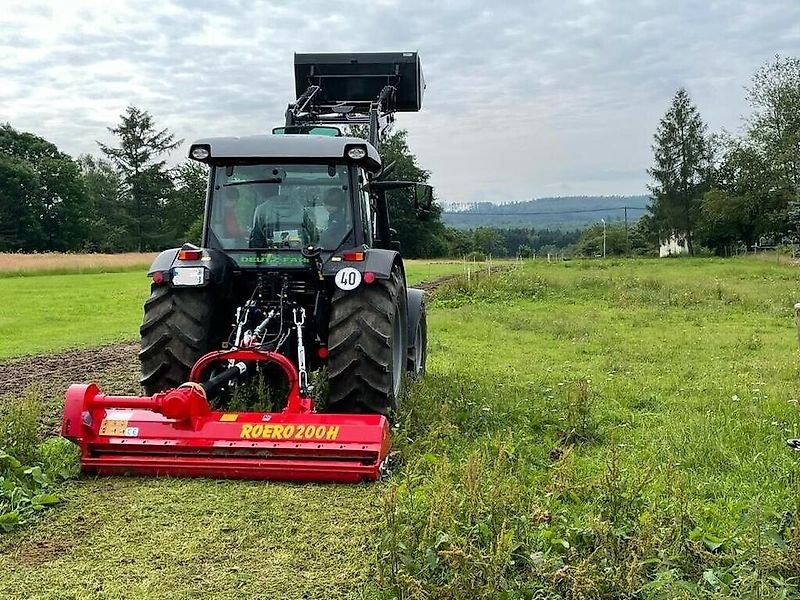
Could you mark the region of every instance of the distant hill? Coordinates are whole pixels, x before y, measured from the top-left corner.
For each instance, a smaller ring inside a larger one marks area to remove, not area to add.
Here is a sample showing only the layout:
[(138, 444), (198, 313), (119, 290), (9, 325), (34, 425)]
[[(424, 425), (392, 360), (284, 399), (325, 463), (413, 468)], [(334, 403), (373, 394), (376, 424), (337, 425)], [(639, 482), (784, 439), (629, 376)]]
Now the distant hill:
[(461, 229), (469, 229), (484, 226), (505, 228), (514, 227), (569, 230), (581, 229), (598, 222), (603, 218), (608, 222), (622, 222), (624, 218), (624, 207), (628, 207), (628, 221), (631, 225), (647, 212), (645, 208), (649, 202), (649, 196), (581, 196), (541, 198), (525, 201), (501, 204), (482, 202), (470, 205), (446, 205), (441, 218), (446, 225)]

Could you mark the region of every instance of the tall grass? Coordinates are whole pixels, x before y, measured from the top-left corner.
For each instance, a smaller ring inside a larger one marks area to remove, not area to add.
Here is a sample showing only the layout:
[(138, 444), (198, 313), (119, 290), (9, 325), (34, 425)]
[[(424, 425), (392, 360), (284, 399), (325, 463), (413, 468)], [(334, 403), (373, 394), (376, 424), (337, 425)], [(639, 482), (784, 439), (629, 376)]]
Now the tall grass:
[(396, 443), (408, 460), (386, 493), (379, 563), (382, 585), (391, 598), (800, 598), (800, 458), (787, 449), (783, 440), (796, 434), (800, 420), (796, 389), (800, 374), (791, 310), (796, 291), (794, 268), (755, 261), (705, 261), (576, 262), (554, 265), (539, 263), (495, 276), (455, 282), (440, 291), (430, 312), (432, 366), (427, 380), (413, 389), (403, 408)]
[(33, 254), (0, 253), (0, 277), (84, 273), (96, 273), (144, 270), (151, 264), (157, 253), (88, 254), (51, 253)]

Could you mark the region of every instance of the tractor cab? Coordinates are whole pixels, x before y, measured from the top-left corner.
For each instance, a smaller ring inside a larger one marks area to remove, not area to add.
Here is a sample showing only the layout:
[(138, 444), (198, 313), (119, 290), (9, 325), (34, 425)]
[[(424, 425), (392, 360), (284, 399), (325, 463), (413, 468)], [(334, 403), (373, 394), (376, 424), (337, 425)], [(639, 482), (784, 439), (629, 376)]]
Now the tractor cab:
[(190, 156), (199, 156), (211, 168), (202, 246), (238, 255), (292, 251), (296, 254), (302, 249), (312, 246), (320, 249), (327, 257), (340, 250), (363, 246), (373, 247), (377, 228), (368, 183), (381, 169), (380, 157), (374, 147), (359, 138), (305, 134), (282, 134), (235, 138), (214, 138), (199, 141), (192, 146)]

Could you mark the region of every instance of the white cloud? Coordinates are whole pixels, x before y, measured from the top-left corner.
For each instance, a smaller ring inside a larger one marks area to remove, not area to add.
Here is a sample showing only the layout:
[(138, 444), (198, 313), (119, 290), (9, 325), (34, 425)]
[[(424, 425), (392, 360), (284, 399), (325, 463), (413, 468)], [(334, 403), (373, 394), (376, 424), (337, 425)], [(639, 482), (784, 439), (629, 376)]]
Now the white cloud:
[(662, 2), (618, 0), (520, 1), (497, 4), (420, 0), (364, 2), (202, 0), (171, 2), (69, 0), (61, 3), (0, 1), (0, 120), (43, 136), (70, 153), (96, 152), (95, 139), (109, 141), (105, 127), (114, 125), (127, 104), (150, 110), (159, 124), (186, 138), (265, 131), (281, 122), (286, 103), (293, 98), (292, 52), (325, 51), (420, 50), (428, 84), (423, 113), (399, 115), (398, 125), (409, 129), (412, 145), (446, 201), (511, 200), (556, 193), (635, 193), (645, 191), (652, 133), (675, 88), (686, 85), (712, 129), (735, 129), (746, 107), (743, 90), (753, 72), (774, 54), (798, 52), (800, 5), (794, 0), (769, 0), (753, 4), (735, 0)]

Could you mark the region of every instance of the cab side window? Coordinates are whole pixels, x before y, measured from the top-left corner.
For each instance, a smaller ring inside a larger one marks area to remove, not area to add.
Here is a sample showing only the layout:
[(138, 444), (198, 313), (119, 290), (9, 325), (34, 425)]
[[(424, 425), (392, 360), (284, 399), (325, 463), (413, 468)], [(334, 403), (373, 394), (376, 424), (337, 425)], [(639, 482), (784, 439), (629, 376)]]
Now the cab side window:
[(366, 176), (363, 170), (359, 169), (359, 191), (358, 195), (361, 209), (363, 234), (365, 242), (370, 248), (373, 244), (373, 213), (371, 201), (369, 194), (364, 188), (367, 182)]

